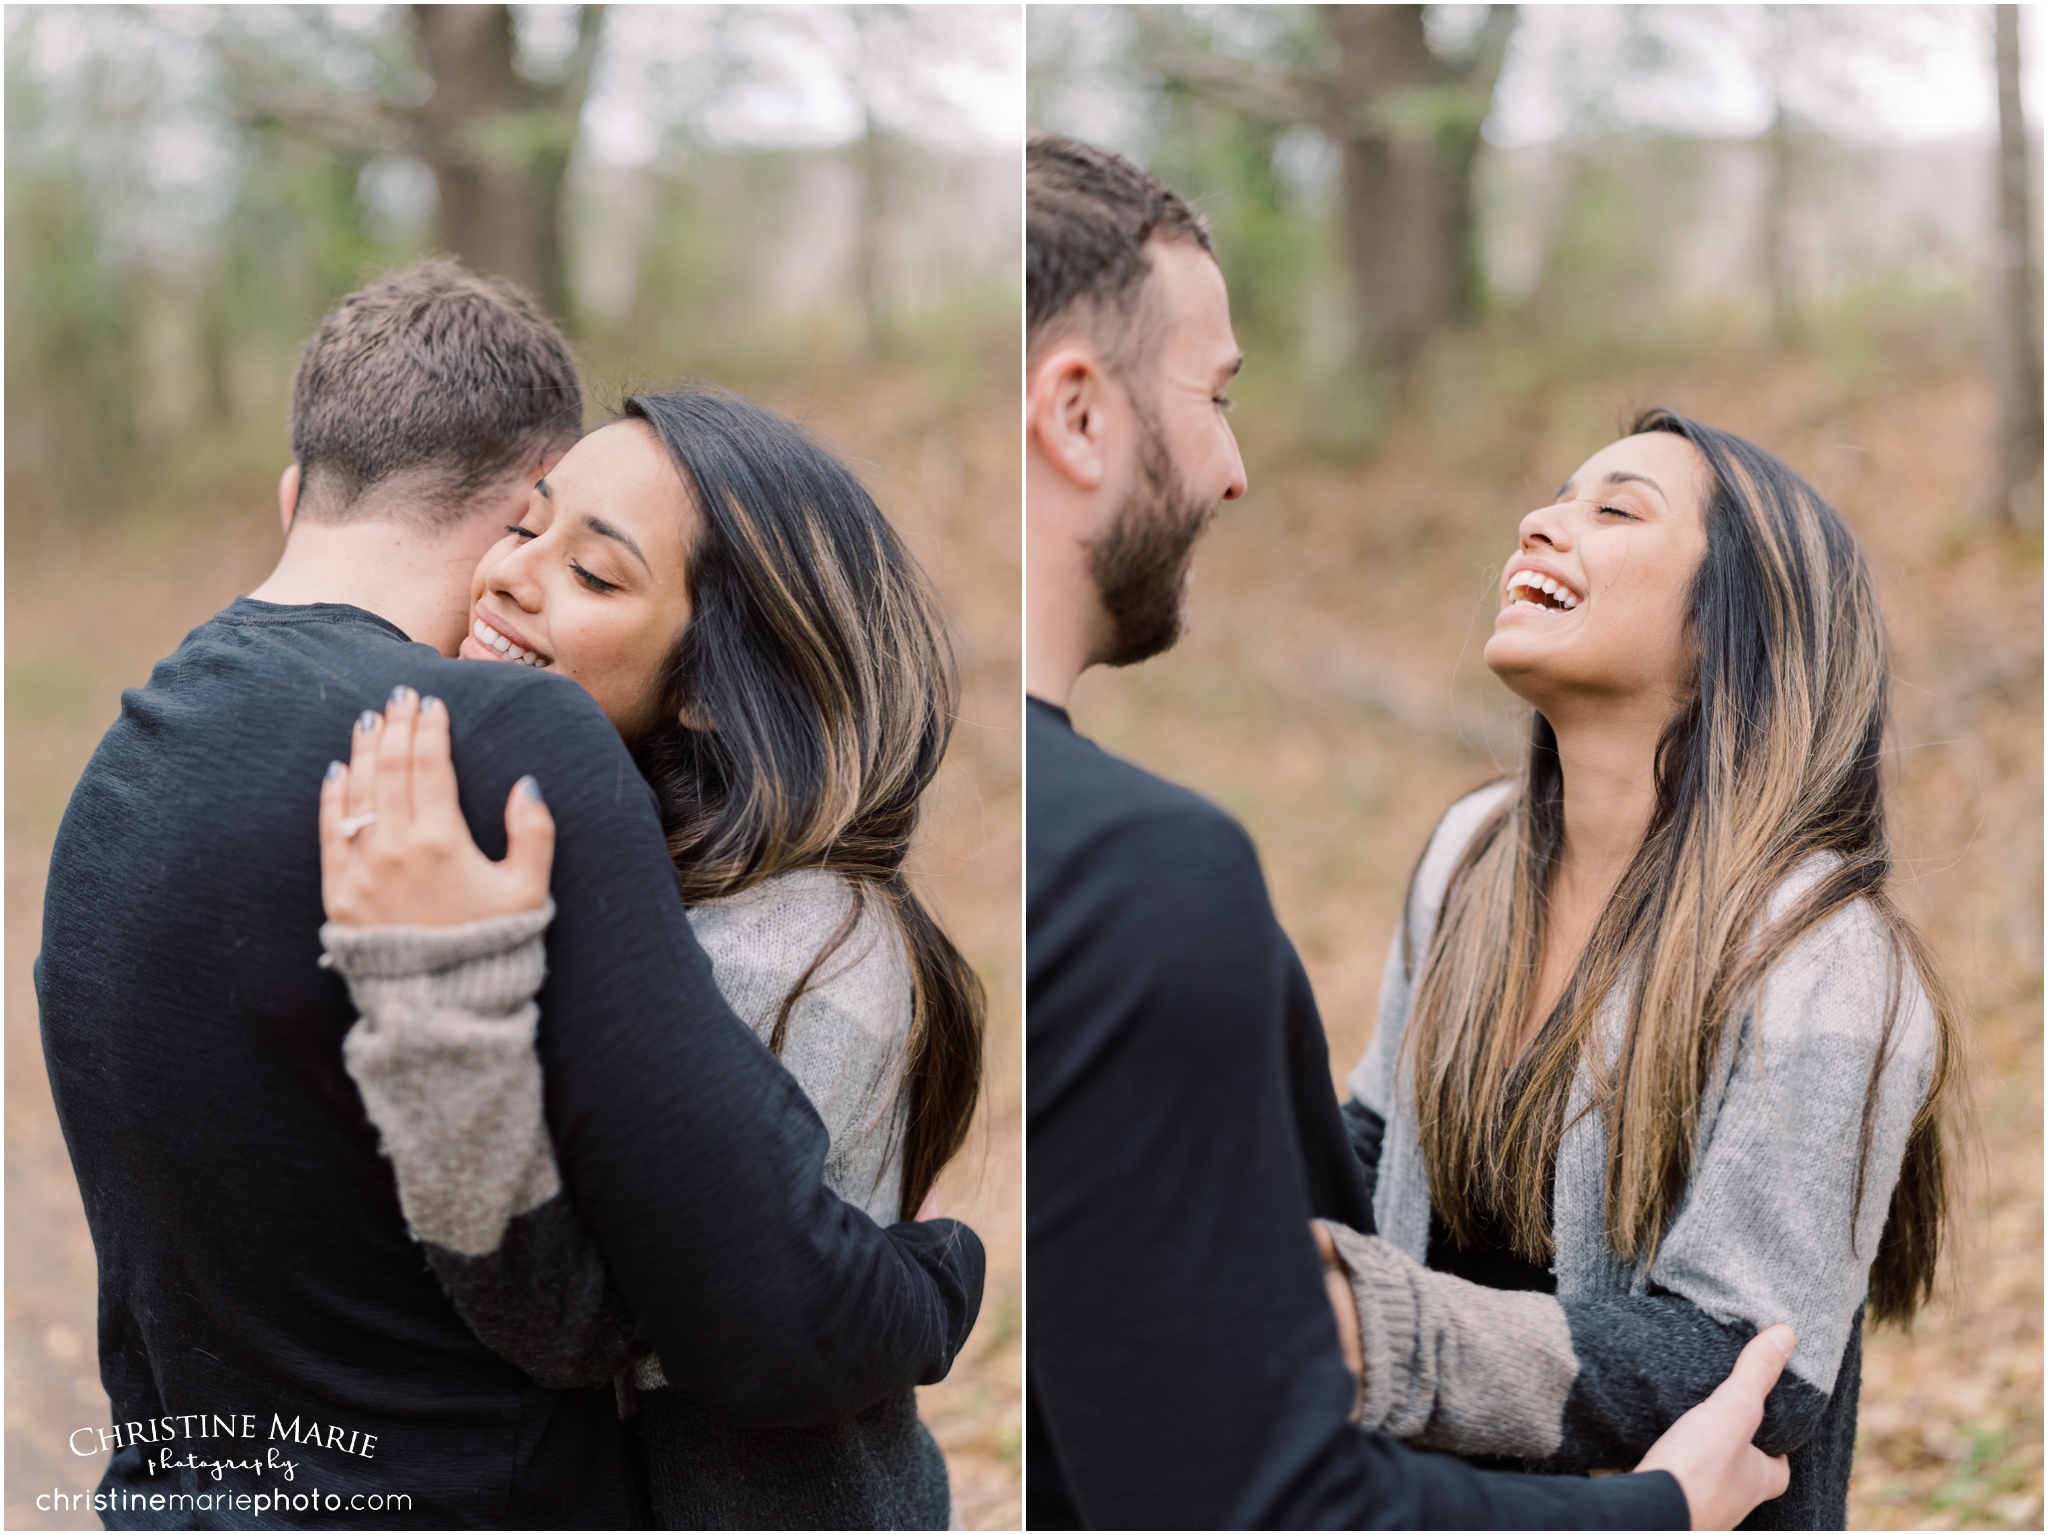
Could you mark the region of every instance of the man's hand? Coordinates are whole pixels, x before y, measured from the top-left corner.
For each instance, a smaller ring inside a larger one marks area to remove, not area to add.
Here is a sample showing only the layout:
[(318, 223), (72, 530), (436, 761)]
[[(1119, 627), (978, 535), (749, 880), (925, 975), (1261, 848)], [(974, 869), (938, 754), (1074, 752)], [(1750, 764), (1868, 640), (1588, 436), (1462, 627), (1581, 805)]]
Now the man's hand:
[(1792, 1328), (1781, 1323), (1765, 1330), (1744, 1348), (1728, 1378), (1705, 1400), (1681, 1416), (1648, 1451), (1636, 1471), (1667, 1470), (1677, 1479), (1689, 1505), (1692, 1530), (1730, 1530), (1760, 1503), (1783, 1494), (1789, 1481), (1788, 1458), (1766, 1456), (1751, 1443), (1762, 1419), (1765, 1398), (1777, 1380), (1797, 1341)]
[[(1347, 1369), (1354, 1378), (1362, 1383), (1363, 1363), (1361, 1335), (1355, 1300), (1348, 1272), (1342, 1264), (1333, 1239), (1320, 1223), (1311, 1221), (1311, 1231), (1323, 1264), (1323, 1276), (1327, 1294), (1335, 1316), (1341, 1348)], [(1355, 1406), (1352, 1417), (1358, 1417)]]
[(332, 764), (321, 792), (319, 816), (323, 904), (330, 920), (347, 928), (402, 924), (445, 926), (539, 908), (548, 894), (556, 827), (532, 778), (514, 784), (506, 805), (507, 857), (495, 864), (478, 850), (460, 810), (450, 748), (448, 712), (443, 702), (400, 687), (382, 715), (365, 710), (353, 734), (350, 764)]

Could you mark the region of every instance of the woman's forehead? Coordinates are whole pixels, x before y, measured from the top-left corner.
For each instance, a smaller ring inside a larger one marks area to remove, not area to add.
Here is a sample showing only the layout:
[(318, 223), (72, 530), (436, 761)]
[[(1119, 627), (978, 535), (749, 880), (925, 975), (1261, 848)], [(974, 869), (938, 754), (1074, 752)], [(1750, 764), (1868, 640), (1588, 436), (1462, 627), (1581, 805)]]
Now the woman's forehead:
[(608, 424), (583, 437), (564, 457), (550, 477), (562, 503), (587, 520), (592, 515), (630, 530), (651, 558), (655, 550), (683, 558), (697, 521), (694, 501), (656, 432), (644, 421), (629, 419)]
[(1659, 493), (1673, 508), (1697, 507), (1705, 500), (1707, 469), (1703, 457), (1689, 441), (1671, 432), (1643, 432), (1611, 442), (1587, 459), (1561, 488), (1564, 497), (1597, 497), (1602, 490), (1616, 484), (1642, 483)]

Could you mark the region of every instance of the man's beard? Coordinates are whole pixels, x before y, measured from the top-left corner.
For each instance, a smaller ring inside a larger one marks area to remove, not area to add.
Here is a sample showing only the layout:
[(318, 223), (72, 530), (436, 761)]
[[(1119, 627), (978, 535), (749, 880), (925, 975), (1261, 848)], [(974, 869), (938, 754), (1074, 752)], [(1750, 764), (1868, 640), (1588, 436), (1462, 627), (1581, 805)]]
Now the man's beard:
[(1122, 667), (1146, 660), (1170, 648), (1181, 635), (1187, 577), (1195, 544), (1221, 503), (1203, 501), (1188, 491), (1176, 472), (1157, 421), (1147, 412), (1140, 412), (1136, 479), (1107, 531), (1089, 547), (1090, 567), (1108, 629), (1096, 658), (1100, 664)]

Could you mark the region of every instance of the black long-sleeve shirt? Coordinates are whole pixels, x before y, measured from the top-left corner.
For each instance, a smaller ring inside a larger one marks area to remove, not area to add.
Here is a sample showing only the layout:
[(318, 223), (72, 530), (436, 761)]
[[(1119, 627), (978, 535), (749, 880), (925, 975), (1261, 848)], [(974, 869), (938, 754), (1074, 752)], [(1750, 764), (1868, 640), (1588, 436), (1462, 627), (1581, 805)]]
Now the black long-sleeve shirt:
[(1299, 959), (1273, 916), (1249, 837), (1216, 807), (1107, 754), (1074, 733), (1063, 711), (1031, 700), (1027, 732), (1028, 1364), (1027, 1522), (1033, 1527), (1686, 1528), (1688, 1509), (1676, 1482), (1664, 1472), (1595, 1482), (1483, 1472), (1348, 1424), (1353, 1395), (1307, 1223), (1316, 1215), (1370, 1231), (1370, 1196), (1332, 1092), (1325, 1039)]
[[(353, 719), (403, 682), (447, 701), (464, 812), (482, 849), (502, 855), (504, 799), (520, 774), (536, 774), (559, 828), (540, 1038), (547, 1114), (565, 1184), (670, 1381), (727, 1418), (757, 1423), (841, 1418), (894, 1390), (943, 1375), (979, 1309), (983, 1253), (972, 1233), (949, 1222), (881, 1229), (822, 1185), (828, 1135), (800, 1089), (726, 1006), (684, 916), (651, 794), (597, 705), (575, 684), (525, 667), (450, 662), (365, 611), (337, 605), (280, 606), (242, 599), (191, 634), (124, 703), (74, 792), (52, 856), (38, 975), (46, 1062), (99, 1258), (100, 1366), (118, 1424), (99, 1511), (110, 1526), (604, 1527), (627, 1520), (621, 1430), (610, 1391), (545, 1391), (476, 1341), (407, 1234), (390, 1171), (343, 1064), (342, 1039), (356, 1016), (341, 979), (319, 968), (318, 790), (328, 760), (346, 756)], [(207, 1462), (296, 1461), (296, 1468), (230, 1469), (217, 1482)], [(236, 1494), (297, 1498), (264, 1510)]]

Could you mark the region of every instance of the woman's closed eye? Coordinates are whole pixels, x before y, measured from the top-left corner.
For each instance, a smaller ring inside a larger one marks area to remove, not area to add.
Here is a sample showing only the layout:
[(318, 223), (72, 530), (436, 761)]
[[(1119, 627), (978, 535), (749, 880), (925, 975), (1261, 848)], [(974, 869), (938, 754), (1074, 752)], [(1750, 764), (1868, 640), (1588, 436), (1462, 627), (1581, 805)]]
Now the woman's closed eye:
[(572, 559), (569, 563), (571, 568), (589, 589), (603, 594), (623, 589), (617, 584), (607, 581), (589, 571)]
[(504, 527), (506, 533), (517, 536), (523, 539), (530, 539), (540, 536), (535, 532), (517, 524), (511, 524)]
[(1596, 509), (1599, 514), (1610, 514), (1630, 520), (1641, 520), (1638, 515), (1622, 507), (1611, 505), (1601, 505)]

